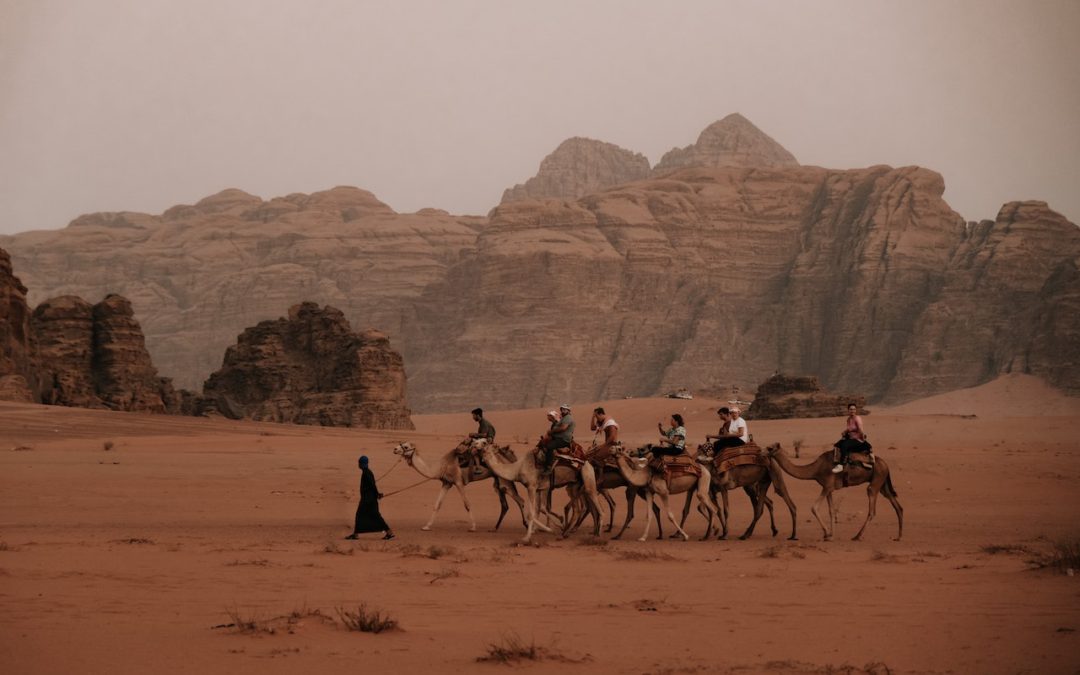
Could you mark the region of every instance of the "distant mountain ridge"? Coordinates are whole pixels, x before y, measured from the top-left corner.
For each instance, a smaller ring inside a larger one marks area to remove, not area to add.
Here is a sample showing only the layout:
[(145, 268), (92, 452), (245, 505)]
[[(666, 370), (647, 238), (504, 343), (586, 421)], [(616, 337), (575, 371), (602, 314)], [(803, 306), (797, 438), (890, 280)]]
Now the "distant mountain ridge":
[[(723, 144), (741, 125), (738, 119), (702, 135), (708, 148), (715, 137), (736, 156), (773, 157), (778, 165), (676, 167), (616, 185), (597, 187), (574, 199), (547, 197), (506, 201), (485, 217), (454, 216), (433, 208), (399, 215), (366, 190), (347, 187), (264, 200), (234, 189), (155, 215), (127, 213), (83, 215), (64, 230), (0, 237), (35, 299), (76, 292), (87, 298), (122, 292), (134, 305), (156, 366), (183, 387), (198, 389), (242, 330), (305, 300), (337, 307), (359, 329), (377, 325), (404, 355), (412, 408), (423, 413), (486, 407), (530, 407), (564, 400), (593, 400), (653, 394), (684, 386), (693, 390), (733, 385), (749, 390), (776, 370), (814, 375), (830, 390), (865, 395), (870, 403), (897, 402), (980, 384), (1008, 372), (1032, 373), (1076, 395), (1080, 390), (1080, 229), (1040, 201), (1006, 203), (995, 220), (967, 223), (943, 201), (944, 181), (938, 173), (917, 167), (835, 170), (794, 164), (766, 142)], [(595, 142), (574, 142), (565, 156), (595, 160)], [(604, 152), (640, 166), (633, 153), (607, 148)], [(677, 158), (704, 156), (683, 148)]]

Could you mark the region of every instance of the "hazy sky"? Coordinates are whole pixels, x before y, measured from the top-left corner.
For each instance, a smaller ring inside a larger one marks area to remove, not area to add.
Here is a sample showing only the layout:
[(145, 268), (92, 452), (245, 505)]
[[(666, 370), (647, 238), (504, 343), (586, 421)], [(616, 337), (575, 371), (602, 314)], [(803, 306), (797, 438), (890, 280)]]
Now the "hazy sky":
[(486, 214), (506, 188), (535, 174), (541, 159), (568, 136), (589, 136), (645, 153), (654, 164), (666, 150), (691, 143), (708, 123), (739, 111), (806, 163), (836, 168), (920, 164), (944, 174), (949, 203), (968, 219), (992, 218), (1005, 200), (1043, 199), (1077, 223), (1080, 215), (1080, 1), (960, 1), (698, 2), (470, 1), (0, 0), (0, 232), (62, 227), (81, 213), (106, 210), (160, 211), (234, 186), (266, 198), (346, 184), (367, 188), (400, 212), (434, 206), (458, 213)]

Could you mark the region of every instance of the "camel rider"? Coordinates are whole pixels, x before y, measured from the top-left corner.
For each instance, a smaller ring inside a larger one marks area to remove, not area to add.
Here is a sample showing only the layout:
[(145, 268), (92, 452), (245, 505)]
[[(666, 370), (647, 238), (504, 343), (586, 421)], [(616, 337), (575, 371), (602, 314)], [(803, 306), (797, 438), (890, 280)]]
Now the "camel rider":
[(741, 446), (749, 442), (749, 436), (748, 427), (746, 421), (741, 418), (741, 409), (737, 406), (732, 406), (727, 416), (728, 422), (726, 430), (722, 428), (714, 443), (714, 451), (718, 452), (724, 448)]
[[(471, 414), (474, 421), (478, 422), (478, 428), (477, 432), (469, 434), (469, 440), (483, 438), (487, 439), (489, 443), (493, 443), (495, 438), (496, 431), (492, 423), (483, 416), (483, 410), (479, 407), (472, 410)], [(473, 472), (480, 470), (479, 460), (475, 452), (470, 452), (470, 464)]]
[(658, 422), (658, 429), (663, 434), (660, 438), (660, 444), (651, 446), (655, 461), (660, 461), (660, 456), (677, 456), (685, 453), (685, 446), (687, 434), (682, 416), (676, 413), (670, 417), (671, 427), (665, 430), (662, 422)]
[[(588, 454), (590, 460), (602, 466), (606, 459), (611, 456), (615, 446), (619, 443), (618, 438), (619, 427), (616, 421), (606, 413), (602, 407), (596, 407), (594, 411), (589, 428), (595, 432), (592, 447)], [(597, 439), (602, 440), (598, 445)]]
[(550, 471), (554, 458), (555, 450), (570, 447), (573, 439), (575, 425), (569, 405), (564, 404), (559, 407), (559, 420), (552, 425), (549, 431), (541, 441), (541, 445), (544, 451), (544, 470)]
[(858, 413), (858, 405), (852, 401), (848, 406), (848, 416), (844, 430), (839, 441), (834, 446), (838, 452), (837, 462), (833, 468), (831, 473), (838, 473), (842, 472), (850, 454), (854, 452), (866, 452), (869, 456), (872, 464), (873, 460), (872, 447), (867, 440), (861, 417)]
[(730, 426), (730, 410), (726, 407), (722, 407), (717, 410), (717, 414), (720, 418), (721, 422), (717, 435), (706, 435), (706, 443), (713, 443), (713, 449), (715, 455), (718, 447), (715, 442), (727, 434)]

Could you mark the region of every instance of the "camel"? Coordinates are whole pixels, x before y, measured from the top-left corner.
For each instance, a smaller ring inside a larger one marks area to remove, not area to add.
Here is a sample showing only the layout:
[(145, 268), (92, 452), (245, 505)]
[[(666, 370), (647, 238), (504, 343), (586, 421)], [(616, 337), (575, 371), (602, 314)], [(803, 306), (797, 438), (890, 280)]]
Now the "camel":
[(506, 481), (522, 483), (526, 487), (527, 529), (523, 542), (528, 543), (531, 539), (535, 527), (551, 533), (551, 528), (540, 522), (537, 517), (539, 508), (539, 494), (551, 486), (556, 488), (581, 484), (585, 493), (587, 505), (594, 518), (594, 534), (599, 535), (600, 519), (595, 474), (590, 464), (586, 463), (578, 470), (563, 466), (556, 466), (550, 475), (543, 475), (532, 451), (525, 453), (523, 457), (514, 461), (508, 461), (500, 457), (486, 439), (474, 439), (473, 446), (479, 451), (484, 462), (495, 475)]
[[(627, 507), (626, 518), (619, 532), (611, 537), (615, 540), (620, 539), (634, 517), (635, 509), (635, 503), (637, 496), (648, 501), (644, 488), (629, 485), (621, 472), (618, 468), (608, 465), (603, 467), (597, 479), (597, 487), (600, 495), (608, 501), (610, 511), (609, 522), (605, 529), (605, 533), (613, 530), (614, 506), (614, 501), (606, 492), (618, 488), (625, 488)], [(568, 528), (568, 532), (575, 532), (588, 514), (584, 509), (577, 516), (572, 526)], [(659, 538), (663, 537), (659, 508), (653, 503), (652, 510), (658, 524)], [(577, 505), (577, 501), (572, 501), (566, 505), (568, 511)], [(567, 513), (566, 521), (569, 526), (571, 519)], [(688, 500), (691, 498), (688, 492)]]
[[(621, 447), (616, 449), (614, 455), (619, 469), (629, 485), (646, 489), (647, 503), (652, 504), (654, 495), (660, 496), (663, 508), (677, 532), (686, 541), (689, 537), (676, 520), (669, 503), (669, 495), (685, 492), (695, 492), (701, 506), (706, 511), (707, 526), (703, 541), (712, 533), (712, 517), (718, 508), (713, 501), (709, 491), (711, 477), (707, 468), (701, 467), (701, 475), (683, 474), (672, 479), (670, 484), (661, 474), (655, 473), (648, 464), (639, 465), (637, 459), (631, 459), (628, 450)], [(645, 541), (648, 537), (653, 515), (652, 510), (648, 509), (645, 529), (638, 541)]]
[(456, 487), (461, 495), (463, 503), (470, 520), (470, 532), (476, 531), (477, 524), (464, 489), (468, 482), (494, 478), (494, 487), (499, 497), (501, 508), (500, 515), (492, 531), (497, 531), (508, 510), (506, 495), (508, 491), (521, 510), (523, 526), (526, 526), (524, 503), (513, 484), (505, 482), (498, 478), (486, 467), (481, 467), (484, 472), (468, 476), (459, 465), (456, 451), (452, 450), (441, 458), (436, 468), (430, 467), (421, 456), (417, 448), (410, 442), (401, 442), (393, 449), (394, 454), (401, 456), (409, 465), (421, 475), (427, 478), (441, 481), (441, 487), (430, 518), (422, 528), (425, 532), (431, 530), (442, 503), (449, 490)]
[[(903, 509), (897, 498), (897, 493), (893, 485), (888, 464), (882, 457), (876, 456), (872, 470), (859, 465), (848, 465), (843, 473), (836, 474), (832, 473), (834, 462), (832, 450), (824, 452), (813, 462), (803, 465), (794, 464), (780, 445), (777, 443), (769, 446), (766, 451), (786, 473), (799, 480), (814, 480), (822, 487), (822, 491), (812, 508), (812, 512), (823, 529), (825, 541), (830, 541), (833, 535), (834, 511), (831, 494), (837, 489), (866, 483), (869, 502), (867, 517), (862, 526), (852, 539), (856, 541), (860, 539), (868, 524), (875, 516), (877, 496), (879, 492), (887, 498), (896, 512), (899, 526), (897, 540), (901, 540), (903, 527)], [(825, 524), (819, 512), (819, 504), (825, 500), (829, 510), (829, 526)], [(846, 475), (846, 486), (843, 481)]]
[[(748, 528), (738, 539), (745, 540), (751, 536), (762, 513), (762, 506), (768, 509), (772, 534), (774, 538), (779, 532), (775, 524), (773, 501), (766, 495), (770, 486), (774, 486), (777, 494), (782, 497), (789, 509), (792, 522), (792, 533), (788, 540), (797, 540), (796, 531), (797, 524), (796, 507), (789, 495), (783, 480), (783, 473), (774, 460), (770, 458), (768, 466), (752, 465), (735, 466), (722, 474), (716, 472), (713, 463), (715, 457), (711, 445), (700, 446), (697, 461), (708, 466), (712, 477), (710, 491), (714, 500), (719, 492), (722, 500), (724, 517), (720, 519), (721, 532), (717, 538), (726, 539), (728, 534), (727, 519), (729, 505), (728, 490), (742, 487), (751, 501), (754, 513), (752, 521)], [(681, 524), (685, 523), (690, 507), (692, 496), (688, 493), (683, 511)]]

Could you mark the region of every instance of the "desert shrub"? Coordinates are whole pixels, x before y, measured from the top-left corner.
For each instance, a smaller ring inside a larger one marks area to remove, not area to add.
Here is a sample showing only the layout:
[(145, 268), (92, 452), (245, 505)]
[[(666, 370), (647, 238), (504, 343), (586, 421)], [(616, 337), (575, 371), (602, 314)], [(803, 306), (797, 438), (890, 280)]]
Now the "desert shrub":
[(549, 650), (536, 644), (535, 639), (525, 642), (521, 637), (513, 632), (502, 637), (499, 642), (489, 644), (485, 654), (476, 659), (480, 662), (492, 662), (506, 664), (512, 664), (521, 661), (538, 661), (548, 657)]
[(1067, 571), (1080, 569), (1080, 537), (1071, 537), (1063, 539), (1051, 541), (1051, 549), (1037, 560), (1039, 566), (1053, 568)]
[(992, 544), (992, 545), (983, 545), (980, 550), (984, 553), (992, 555), (999, 554), (1012, 554), (1025, 553), (1029, 552), (1027, 548), (1021, 545), (1004, 545)]
[(627, 561), (677, 561), (682, 559), (668, 553), (654, 549), (646, 549), (642, 550), (634, 549), (620, 550), (615, 552), (616, 559)]
[(335, 608), (342, 624), (347, 630), (352, 631), (379, 633), (386, 631), (396, 630), (399, 628), (398, 621), (382, 611), (375, 609), (369, 609), (366, 604), (362, 604), (355, 610), (347, 610), (341, 607)]
[(110, 440), (108, 440), (103, 443), (103, 447), (104, 451), (111, 451), (114, 447), (114, 442)]

